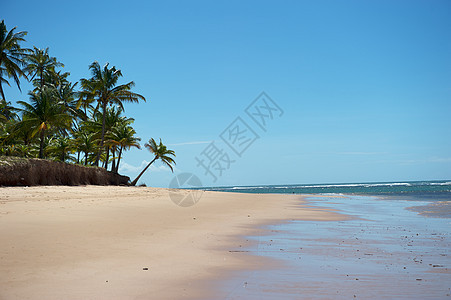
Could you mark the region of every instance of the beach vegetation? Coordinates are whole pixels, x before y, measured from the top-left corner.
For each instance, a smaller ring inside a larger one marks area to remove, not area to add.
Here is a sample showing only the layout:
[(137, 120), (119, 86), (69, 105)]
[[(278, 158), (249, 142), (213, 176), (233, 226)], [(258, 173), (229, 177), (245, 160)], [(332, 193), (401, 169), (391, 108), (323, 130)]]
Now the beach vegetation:
[(125, 84), (118, 85), (119, 78), (122, 77), (122, 72), (114, 66), (110, 68), (107, 62), (102, 68), (96, 60), (88, 67), (91, 71), (92, 77), (88, 79), (80, 79), (82, 89), (80, 94), (82, 101), (92, 102), (96, 101), (97, 105), (94, 110), (96, 112), (100, 110), (102, 117), (102, 123), (99, 148), (95, 162), (95, 165), (98, 166), (100, 158), (102, 152), (106, 151), (108, 155), (108, 147), (104, 147), (106, 128), (106, 118), (108, 105), (118, 105), (122, 111), (124, 109), (123, 104), (125, 102), (139, 102), (140, 100), (145, 101), (145, 97), (130, 90), (135, 85), (133, 81), (131, 81)]
[(161, 160), (162, 163), (170, 168), (173, 173), (173, 165), (177, 164), (173, 158), (176, 156), (174, 151), (169, 149), (162, 143), (161, 138), (158, 144), (152, 137), (144, 146), (155, 156), (146, 166), (141, 172), (130, 184), (134, 187), (140, 178), (153, 163), (157, 160)]
[[(30, 50), (21, 46), (25, 41), (26, 31), (17, 31), (16, 26), (8, 32), (4, 21), (0, 22), (0, 156), (7, 157), (37, 158), (104, 168), (112, 173), (118, 174), (124, 152), (133, 148), (141, 149), (140, 140), (133, 126), (134, 119), (124, 115), (126, 102), (138, 103), (147, 101), (144, 96), (133, 91), (134, 81), (119, 83), (123, 75), (121, 70), (107, 63), (102, 66), (95, 60), (88, 67), (91, 76), (73, 83), (69, 80), (70, 72), (64, 71), (64, 64), (55, 57), (51, 56), (49, 47), (41, 48), (34, 46)], [(28, 98), (14, 101), (6, 101), (2, 85), (10, 85), (9, 78), (13, 79), (20, 91), (20, 78), (31, 82), (32, 90), (28, 92)], [(159, 159), (172, 170), (175, 154), (173, 150), (167, 149), (160, 140), (159, 144), (152, 139), (144, 146), (155, 155), (151, 163)], [(147, 166), (137, 179), (147, 170)]]
[(15, 32), (18, 27), (15, 27), (8, 31), (4, 22), (4, 19), (0, 23), (0, 95), (2, 103), (6, 103), (6, 99), (3, 88), (3, 84), (10, 86), (8, 79), (12, 77), (20, 91), (20, 76), (26, 77), (24, 69), (25, 63), (25, 59), (29, 50), (21, 47), (21, 42), (25, 42), (26, 31)]
[(55, 69), (58, 67), (64, 67), (64, 65), (55, 58), (49, 55), (49, 48), (44, 49), (40, 49), (34, 46), (31, 52), (26, 57), (26, 62), (24, 70), (27, 74), (30, 81), (31, 80), (36, 89), (43, 89), (45, 84), (51, 83), (51, 80), (55, 73)]
[(21, 122), (25, 128), (32, 128), (32, 137), (38, 134), (39, 138), (39, 158), (44, 158), (44, 146), (46, 139), (49, 135), (49, 132), (61, 132), (70, 128), (71, 118), (64, 110), (64, 106), (60, 105), (55, 99), (53, 89), (44, 87), (38, 92), (30, 92), (30, 103), (23, 101), (18, 101), (18, 104), (24, 107), (20, 110), (23, 112)]

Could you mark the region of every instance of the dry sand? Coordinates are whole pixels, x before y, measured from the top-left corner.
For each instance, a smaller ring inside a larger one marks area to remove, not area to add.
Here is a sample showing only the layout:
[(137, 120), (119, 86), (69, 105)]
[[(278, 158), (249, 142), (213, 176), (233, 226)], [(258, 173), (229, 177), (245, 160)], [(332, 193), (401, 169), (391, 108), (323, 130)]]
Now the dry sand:
[(335, 212), (306, 205), (299, 195), (271, 195), (204, 192), (200, 201), (192, 207), (179, 207), (172, 202), (166, 189), (134, 187), (101, 187), (97, 186), (67, 187), (28, 187), (0, 188), (0, 299), (176, 299), (217, 298), (216, 290), (210, 284), (238, 270), (247, 270), (267, 267), (269, 260), (234, 251), (246, 245), (245, 235), (256, 234), (260, 225), (291, 220), (336, 220), (347, 218)]

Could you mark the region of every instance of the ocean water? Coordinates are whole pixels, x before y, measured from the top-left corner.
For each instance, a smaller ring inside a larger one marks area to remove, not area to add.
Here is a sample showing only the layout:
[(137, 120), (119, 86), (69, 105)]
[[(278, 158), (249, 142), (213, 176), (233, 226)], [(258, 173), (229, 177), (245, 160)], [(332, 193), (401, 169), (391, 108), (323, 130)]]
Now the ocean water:
[(326, 184), (309, 184), (285, 185), (240, 186), (218, 187), (204, 187), (203, 190), (230, 192), (253, 193), (302, 194), (337, 194), (360, 195), (377, 195), (383, 197), (400, 199), (405, 200), (434, 201), (451, 201), (451, 180), (442, 180), (440, 181), (389, 182), (367, 183), (348, 183)]
[(229, 192), (252, 193), (289, 194), (335, 195), (374, 196), (379, 200), (384, 199), (390, 201), (416, 201), (407, 208), (425, 216), (432, 217), (451, 218), (451, 180), (441, 180), (439, 181), (415, 181), (411, 182), (405, 181), (394, 182), (352, 183), (322, 184), (275, 185), (249, 186), (209, 187), (203, 187), (202, 190)]
[(202, 188), (206, 190), (249, 193), (305, 194), (307, 202), (317, 207), (331, 209), (351, 217), (343, 221), (310, 221), (296, 220), (265, 226), (260, 235), (246, 237), (248, 241), (253, 241), (252, 246), (230, 250), (237, 255), (256, 255), (280, 262), (275, 266), (252, 268), (258, 270), (237, 272), (229, 281), (221, 282), (220, 299), (407, 299), (451, 299), (451, 180), (442, 181), (390, 182), (368, 183), (289, 185), (218, 187)]

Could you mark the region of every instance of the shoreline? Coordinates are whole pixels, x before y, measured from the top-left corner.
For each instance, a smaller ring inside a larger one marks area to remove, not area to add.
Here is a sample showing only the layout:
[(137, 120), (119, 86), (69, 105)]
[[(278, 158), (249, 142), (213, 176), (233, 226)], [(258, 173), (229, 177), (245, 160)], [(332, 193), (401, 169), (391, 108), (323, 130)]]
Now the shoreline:
[[(180, 207), (171, 202), (167, 189), (135, 187), (95, 186), (71, 187), (55, 186), (0, 188), (0, 299), (125, 299), (145, 299), (149, 296), (162, 299), (175, 298), (192, 299), (218, 297), (215, 283), (220, 282), (234, 272), (267, 267), (268, 259), (232, 251), (245, 245), (245, 237), (260, 231), (263, 226), (298, 219), (325, 221), (346, 219), (347, 217), (330, 209), (318, 208), (307, 204), (300, 195), (276, 195), (204, 192), (199, 202), (192, 207)], [(212, 288), (206, 288), (204, 282), (212, 283)]]
[(451, 279), (451, 264), (449, 219), (429, 218), (412, 210), (406, 200), (391, 202), (378, 196), (326, 195), (257, 194), (222, 192), (204, 192), (199, 202), (192, 207), (181, 207), (174, 204), (169, 197), (169, 189), (140, 187), (88, 186), (77, 187), (47, 186), (0, 188), (0, 299), (153, 299), (271, 299), (280, 297), (329, 298), (375, 297), (420, 299), (449, 296), (451, 287), (445, 286)]
[[(332, 207), (353, 218), (343, 221), (314, 222), (298, 220), (266, 226), (264, 235), (251, 237), (253, 241), (258, 241), (258, 247), (251, 248), (252, 254), (275, 260), (279, 263), (264, 270), (242, 272), (235, 275), (238, 279), (228, 280), (236, 284), (226, 299), (350, 299), (354, 298), (373, 299), (439, 299), (451, 297), (451, 254), (449, 250), (451, 245), (450, 218), (428, 218), (408, 209), (411, 202), (383, 199), (372, 196), (338, 195), (311, 195), (305, 200), (317, 207), (328, 208)], [(222, 288), (230, 289), (230, 284)]]

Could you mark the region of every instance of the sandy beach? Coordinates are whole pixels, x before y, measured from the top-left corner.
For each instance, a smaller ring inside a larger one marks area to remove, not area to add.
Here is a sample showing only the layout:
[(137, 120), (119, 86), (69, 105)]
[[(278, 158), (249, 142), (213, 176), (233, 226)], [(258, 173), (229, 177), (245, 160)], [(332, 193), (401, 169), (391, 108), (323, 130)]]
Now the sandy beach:
[(253, 256), (238, 250), (251, 244), (245, 237), (257, 234), (261, 225), (279, 223), (290, 220), (342, 220), (348, 217), (324, 208), (316, 208), (305, 204), (300, 195), (269, 195), (204, 192), (199, 202), (192, 207), (180, 207), (171, 202), (167, 189), (147, 188), (83, 186), (79, 187), (42, 187), (0, 188), (0, 299), (195, 299), (202, 298), (215, 299), (224, 297), (215, 288), (215, 283), (237, 271), (269, 268), (270, 259)]

